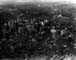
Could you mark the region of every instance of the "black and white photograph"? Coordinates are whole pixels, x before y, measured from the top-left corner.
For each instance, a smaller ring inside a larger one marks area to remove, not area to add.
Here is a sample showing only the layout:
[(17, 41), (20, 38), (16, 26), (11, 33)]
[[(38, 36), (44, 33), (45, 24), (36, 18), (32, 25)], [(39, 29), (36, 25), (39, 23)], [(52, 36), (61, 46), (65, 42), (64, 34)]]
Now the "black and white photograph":
[(76, 0), (0, 0), (0, 60), (76, 60)]

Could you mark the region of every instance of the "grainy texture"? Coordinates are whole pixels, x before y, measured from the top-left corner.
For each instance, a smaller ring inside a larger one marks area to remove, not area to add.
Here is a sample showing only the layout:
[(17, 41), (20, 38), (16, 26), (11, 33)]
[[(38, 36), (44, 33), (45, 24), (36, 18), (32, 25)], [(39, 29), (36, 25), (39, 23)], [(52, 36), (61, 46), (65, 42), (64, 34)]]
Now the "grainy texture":
[(16, 8), (11, 6), (6, 7), (7, 6), (2, 6), (6, 9), (3, 8), (1, 12), (0, 13), (0, 29), (1, 27), (0, 34), (1, 34), (0, 37), (0, 58), (12, 58), (10, 59), (17, 58), (25, 58), (27, 56), (29, 57), (37, 55), (46, 55), (48, 56), (56, 54), (59, 56), (62, 56), (66, 54), (71, 54), (69, 53), (73, 54), (76, 53), (75, 50), (76, 50), (75, 47), (76, 27), (75, 23), (76, 23), (74, 14), (75, 9), (73, 8), (67, 8), (63, 7), (66, 5), (52, 6), (54, 7), (48, 6), (49, 7), (43, 6), (39, 7), (36, 5), (30, 4), (26, 4), (24, 5), (22, 6), (24, 7), (17, 6)]

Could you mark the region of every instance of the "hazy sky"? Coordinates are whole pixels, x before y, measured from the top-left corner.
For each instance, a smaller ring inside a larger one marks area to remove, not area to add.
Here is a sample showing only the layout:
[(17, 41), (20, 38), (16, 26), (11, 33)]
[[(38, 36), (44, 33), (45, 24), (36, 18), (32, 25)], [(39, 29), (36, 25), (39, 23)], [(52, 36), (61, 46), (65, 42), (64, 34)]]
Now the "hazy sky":
[(13, 2), (11, 3), (18, 2), (32, 2), (30, 1), (35, 2), (33, 1), (38, 2), (36, 1), (40, 2), (38, 1), (43, 2), (49, 2), (62, 1), (66, 1), (74, 3), (76, 3), (76, 0), (0, 0), (0, 4), (7, 3)]

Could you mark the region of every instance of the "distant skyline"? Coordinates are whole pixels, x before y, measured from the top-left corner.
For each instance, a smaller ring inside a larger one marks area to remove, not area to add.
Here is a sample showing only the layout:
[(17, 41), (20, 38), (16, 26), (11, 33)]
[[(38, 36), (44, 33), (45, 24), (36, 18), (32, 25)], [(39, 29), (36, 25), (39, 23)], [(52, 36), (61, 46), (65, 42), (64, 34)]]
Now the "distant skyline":
[(75, 3), (76, 5), (76, 0), (0, 0), (0, 4), (11, 3), (16, 3), (20, 2), (18, 3), (23, 2), (54, 2), (65, 1), (65, 3), (68, 2)]

